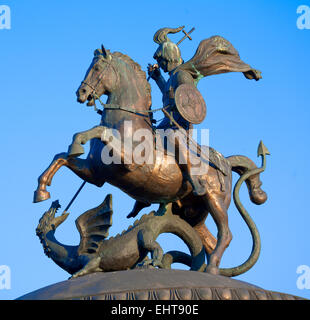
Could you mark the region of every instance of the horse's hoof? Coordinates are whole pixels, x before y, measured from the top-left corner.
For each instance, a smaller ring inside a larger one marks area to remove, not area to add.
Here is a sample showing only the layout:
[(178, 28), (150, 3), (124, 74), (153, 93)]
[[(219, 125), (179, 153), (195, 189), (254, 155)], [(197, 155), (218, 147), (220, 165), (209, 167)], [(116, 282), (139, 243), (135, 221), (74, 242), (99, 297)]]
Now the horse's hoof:
[(77, 143), (73, 143), (69, 148), (68, 152), (68, 156), (71, 157), (77, 157), (83, 154), (84, 154), (84, 149), (81, 145)]
[(206, 273), (214, 275), (220, 275), (220, 272), (218, 267), (212, 266), (207, 266), (205, 270)]
[(50, 194), (49, 192), (45, 190), (39, 189), (34, 192), (34, 197), (33, 202), (35, 203), (39, 202), (44, 201), (50, 198)]

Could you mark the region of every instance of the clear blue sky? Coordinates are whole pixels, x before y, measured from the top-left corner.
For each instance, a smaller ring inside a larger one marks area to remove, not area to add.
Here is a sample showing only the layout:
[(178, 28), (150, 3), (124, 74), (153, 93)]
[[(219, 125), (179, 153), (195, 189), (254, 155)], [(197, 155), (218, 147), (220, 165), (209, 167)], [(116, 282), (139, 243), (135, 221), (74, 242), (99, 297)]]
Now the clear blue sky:
[[(308, 208), (310, 175), (309, 170), (309, 76), (310, 30), (300, 30), (296, 28), (297, 7), (302, 4), (310, 5), (310, 0), (286, 1), (227, 1), (98, 1), (6, 1), (1, 3), (11, 6), (12, 25), (10, 30), (0, 30), (0, 123), (2, 144), (0, 190), (1, 208), (0, 237), (0, 265), (8, 265), (12, 271), (11, 290), (0, 290), (0, 299), (13, 299), (36, 289), (67, 279), (69, 275), (45, 256), (35, 230), (39, 219), (53, 200), (59, 199), (64, 208), (82, 181), (66, 168), (60, 170), (49, 189), (52, 199), (38, 204), (32, 204), (33, 192), (37, 185), (37, 178), (49, 164), (55, 154), (66, 150), (74, 133), (87, 129), (99, 123), (99, 116), (91, 109), (77, 103), (75, 93), (92, 59), (93, 51), (103, 43), (107, 49), (126, 53), (145, 68), (151, 62), (157, 46), (153, 41), (153, 35), (160, 27), (185, 25), (187, 30), (194, 26), (193, 41), (184, 41), (180, 47), (183, 58), (187, 60), (192, 57), (200, 41), (213, 35), (220, 35), (231, 41), (244, 61), (262, 71), (263, 79), (258, 82), (246, 80), (242, 74), (234, 73), (214, 76), (202, 79), (198, 87), (205, 99), (209, 111), (205, 120), (198, 128), (210, 128), (210, 145), (226, 156), (237, 154), (247, 155), (260, 165), (260, 159), (256, 158), (257, 146), (261, 138), (272, 154), (267, 160), (267, 169), (262, 175), (263, 187), (270, 197), (264, 205), (256, 206), (249, 201), (245, 186), (241, 189), (241, 199), (257, 225), (262, 239), (262, 251), (258, 263), (247, 273), (237, 278), (271, 290), (284, 292), (310, 298), (310, 290), (299, 290), (296, 285), (298, 265), (310, 265), (310, 217)], [(100, 189), (88, 184), (70, 210), (70, 216), (55, 235), (65, 244), (78, 244), (79, 236), (74, 223), (75, 219), (87, 209), (97, 206), (109, 192), (114, 196), (113, 224), (110, 236), (123, 230), (133, 222), (125, 218), (135, 201), (109, 184)], [(224, 255), (222, 267), (238, 265), (248, 257), (252, 246), (249, 232), (232, 202), (229, 212), (229, 220), (234, 239)], [(173, 236), (161, 236), (159, 240), (165, 250), (186, 248), (180, 240)], [(153, 108), (161, 106), (161, 96), (152, 81)], [(208, 225), (215, 234), (214, 224), (209, 217)], [(181, 38), (179, 34), (170, 36), (176, 42)]]

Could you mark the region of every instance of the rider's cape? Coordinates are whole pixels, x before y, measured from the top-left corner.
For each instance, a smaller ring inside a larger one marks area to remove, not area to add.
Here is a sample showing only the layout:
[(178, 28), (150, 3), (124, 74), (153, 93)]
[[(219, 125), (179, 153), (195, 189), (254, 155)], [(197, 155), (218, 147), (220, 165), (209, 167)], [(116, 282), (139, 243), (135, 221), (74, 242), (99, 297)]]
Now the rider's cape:
[[(241, 60), (239, 54), (229, 41), (219, 36), (214, 36), (200, 42), (195, 54), (192, 59), (176, 68), (175, 72), (183, 70), (191, 74), (196, 84), (201, 78), (212, 75), (231, 72), (242, 72), (247, 79), (253, 79), (257, 80), (261, 79), (261, 72), (253, 68)], [(215, 165), (224, 175), (228, 175), (228, 165), (224, 166), (226, 158), (210, 147), (209, 154), (209, 161)]]
[(229, 41), (219, 36), (214, 36), (200, 42), (195, 54), (192, 59), (178, 67), (175, 71), (183, 70), (191, 74), (197, 83), (202, 77), (229, 72), (243, 72), (246, 78), (258, 80), (261, 78), (261, 72), (253, 68), (241, 60), (237, 51)]

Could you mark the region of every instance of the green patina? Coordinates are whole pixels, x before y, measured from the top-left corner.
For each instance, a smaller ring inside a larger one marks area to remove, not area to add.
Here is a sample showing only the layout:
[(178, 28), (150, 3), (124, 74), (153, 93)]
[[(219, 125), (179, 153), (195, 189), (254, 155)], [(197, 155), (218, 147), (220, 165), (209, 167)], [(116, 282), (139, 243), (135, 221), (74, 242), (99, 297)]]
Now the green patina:
[(197, 69), (193, 63), (191, 63), (191, 65), (193, 69), (196, 73), (197, 77), (194, 79), (194, 83), (196, 87), (198, 83), (204, 76), (197, 70)]

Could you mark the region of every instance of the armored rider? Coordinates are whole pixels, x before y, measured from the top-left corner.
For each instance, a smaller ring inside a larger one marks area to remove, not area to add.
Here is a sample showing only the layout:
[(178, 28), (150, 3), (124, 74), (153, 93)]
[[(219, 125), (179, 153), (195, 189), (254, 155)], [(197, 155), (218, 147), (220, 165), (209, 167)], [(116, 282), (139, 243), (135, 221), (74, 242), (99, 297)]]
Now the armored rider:
[[(154, 34), (153, 41), (159, 45), (154, 55), (154, 59), (158, 62), (154, 65), (148, 65), (148, 75), (155, 81), (163, 95), (163, 106), (168, 108), (166, 110), (171, 117), (165, 116), (161, 123), (157, 127), (157, 129), (172, 129), (183, 128), (189, 137), (188, 132), (194, 122), (196, 124), (203, 121), (202, 117), (197, 121), (193, 121), (197, 110), (195, 103), (187, 102), (188, 110), (183, 106), (176, 103), (175, 94), (178, 88), (185, 84), (188, 90), (192, 90), (192, 94), (188, 96), (194, 96), (200, 95), (196, 87), (200, 79), (207, 76), (231, 72), (242, 72), (246, 78), (250, 80), (254, 79), (257, 81), (262, 78), (260, 71), (253, 68), (241, 60), (238, 52), (229, 41), (220, 36), (215, 36), (202, 40), (198, 46), (195, 54), (189, 61), (185, 62), (182, 59), (179, 47), (166, 36), (169, 34), (174, 34), (180, 32), (184, 27), (176, 28), (161, 28)], [(198, 196), (204, 195), (205, 190), (199, 179), (199, 175), (195, 175), (191, 174), (191, 164), (189, 160), (184, 164), (179, 164), (185, 178), (190, 182), (193, 188), (193, 193)], [(178, 154), (188, 160), (188, 140), (181, 144), (174, 140), (176, 149), (175, 155), (179, 163)], [(216, 152), (209, 154), (209, 162), (214, 165), (222, 172), (221, 167), (221, 162), (217, 156)], [(136, 201), (134, 208), (128, 217), (134, 217), (146, 205)], [(162, 75), (160, 69), (164, 72), (170, 74), (167, 82)], [(189, 110), (195, 105), (196, 110)], [(174, 122), (170, 121), (172, 116)], [(187, 113), (191, 117), (186, 117)]]
[[(183, 63), (179, 47), (167, 37), (167, 33), (177, 33), (185, 27), (180, 27), (178, 28), (164, 28), (157, 31), (154, 36), (154, 40), (159, 46), (154, 55), (154, 59), (157, 61), (158, 65), (153, 66), (149, 65), (148, 69), (149, 75), (157, 84), (163, 95), (163, 106), (168, 106), (166, 111), (168, 111), (178, 125), (188, 132), (191, 127), (191, 123), (182, 117), (178, 111), (175, 104), (175, 92), (178, 87), (183, 84), (187, 84), (191, 86), (195, 89), (195, 85), (193, 77), (185, 71), (176, 69)], [(181, 142), (174, 141), (176, 144), (176, 156), (177, 158), (180, 151), (185, 160), (186, 158), (188, 163), (179, 165), (185, 176), (192, 185), (194, 194), (197, 195), (203, 195), (204, 191), (203, 187), (199, 182), (197, 175), (191, 175), (190, 164), (187, 155), (186, 141)], [(178, 129), (175, 124), (166, 115), (162, 122), (157, 127), (157, 129)], [(161, 74), (160, 69), (169, 74), (169, 78), (167, 82)]]
[[(241, 61), (238, 53), (230, 43), (222, 37), (216, 36), (203, 40), (200, 44), (193, 58), (185, 64), (181, 56), (179, 47), (168, 38), (166, 34), (180, 32), (185, 26), (177, 28), (163, 28), (158, 30), (155, 34), (153, 39), (159, 46), (154, 55), (157, 65), (148, 65), (148, 71), (149, 75), (157, 84), (163, 95), (163, 106), (169, 106), (167, 110), (173, 118), (174, 122), (166, 116), (163, 120), (157, 127), (159, 129), (177, 129), (175, 123), (187, 131), (193, 126), (188, 118), (184, 117), (184, 112), (180, 113), (182, 106), (176, 104), (175, 97), (175, 93), (179, 86), (186, 83), (188, 91), (192, 87), (192, 92), (197, 95), (196, 85), (201, 78), (208, 75), (216, 74), (234, 71), (239, 71), (243, 72), (246, 78), (258, 80), (262, 77), (260, 72)], [(199, 176), (191, 174), (190, 161), (187, 161), (187, 165), (180, 165), (181, 169), (191, 184), (195, 195), (203, 195), (205, 191), (203, 186), (199, 182)], [(183, 150), (186, 143), (180, 143), (176, 145), (186, 159), (188, 150)], [(166, 82), (161, 74), (160, 69), (169, 74), (169, 78)], [(200, 119), (200, 123), (204, 119)]]

